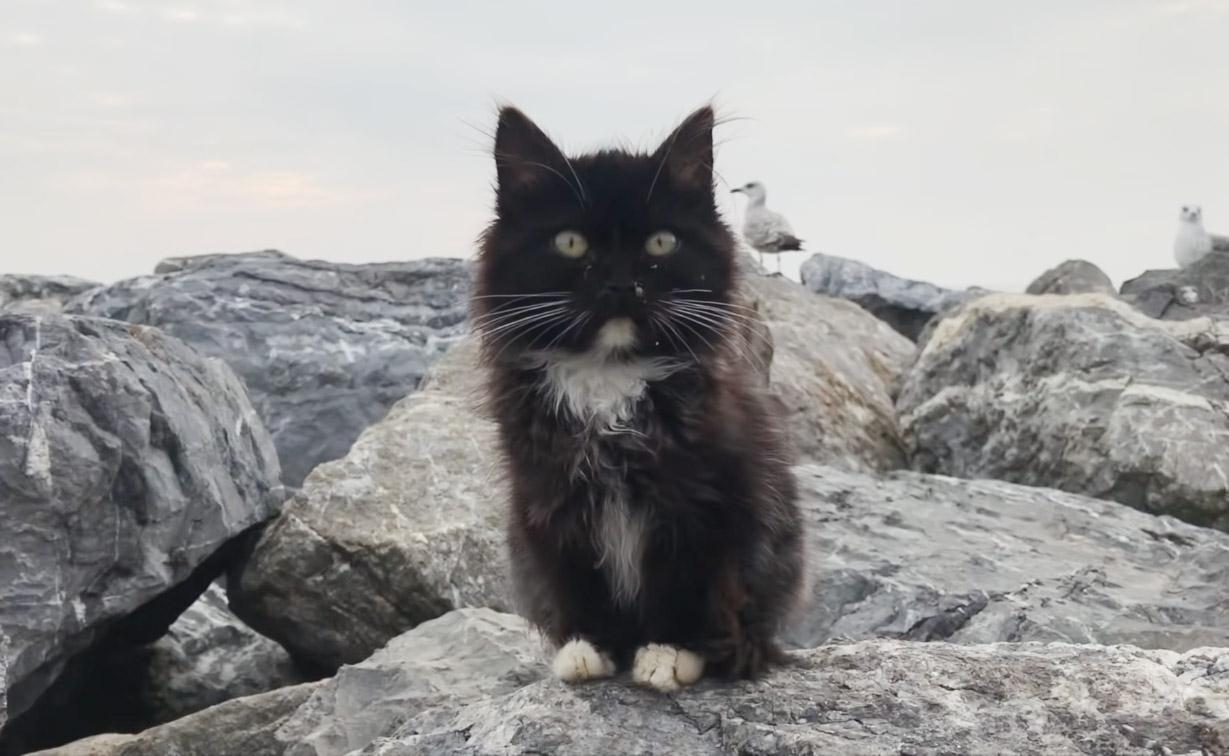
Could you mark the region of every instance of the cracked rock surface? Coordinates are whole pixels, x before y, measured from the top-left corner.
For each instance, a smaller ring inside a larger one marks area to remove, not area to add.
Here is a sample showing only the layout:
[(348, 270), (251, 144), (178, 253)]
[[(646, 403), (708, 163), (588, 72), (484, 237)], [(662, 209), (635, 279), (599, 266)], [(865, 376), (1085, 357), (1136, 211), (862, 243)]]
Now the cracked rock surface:
[(256, 409), (273, 436), (282, 463), (284, 482), (296, 487), (317, 464), (342, 457), (362, 430), (383, 417), (394, 403), (416, 389), (431, 363), (464, 331), (469, 283), (465, 262), (452, 259), (423, 259), (404, 262), (356, 265), (301, 260), (273, 251), (243, 254), (174, 258), (160, 262), (156, 273), (96, 289), (69, 304), (69, 311), (156, 326), (205, 354), (222, 359), (244, 380)]
[[(225, 725), (220, 743), (251, 743), (242, 753), (263, 756), (405, 756), (425, 754), (797, 754), (1110, 753), (1130, 756), (1163, 753), (1216, 753), (1229, 735), (1229, 649), (1201, 648), (1183, 653), (1133, 648), (1030, 643), (974, 645), (876, 640), (836, 643), (794, 653), (790, 663), (757, 682), (704, 681), (677, 694), (666, 695), (633, 687), (626, 677), (569, 687), (549, 676), (541, 644), (520, 618), (484, 609), (454, 611), (396, 638), (374, 656), (326, 682), (229, 702), (144, 734), (86, 750), (78, 743), (45, 756), (141, 756), (158, 752), (150, 746), (174, 743), (182, 756), (204, 756), (208, 724)], [(177, 737), (177, 729), (198, 737)]]
[(149, 627), (128, 627), (137, 635), (152, 631), (155, 638), (207, 584), (182, 597), (174, 592), (223, 546), (250, 527), (274, 515), (282, 499), (278, 462), (270, 439), (234, 373), (220, 361), (206, 358), (155, 329), (93, 318), (0, 314), (0, 726), (26, 711), (59, 676), (70, 658), (94, 644), (112, 625), (150, 607), (155, 598), (183, 605)]
[(905, 382), (897, 404), (914, 469), (971, 478), (990, 478), (1061, 489), (1115, 501), (1149, 512), (1170, 514), (1200, 525), (1229, 530), (1229, 321), (1204, 317), (1168, 322), (1147, 317), (1131, 306), (1106, 295), (1035, 296), (998, 294), (972, 301), (938, 321)]

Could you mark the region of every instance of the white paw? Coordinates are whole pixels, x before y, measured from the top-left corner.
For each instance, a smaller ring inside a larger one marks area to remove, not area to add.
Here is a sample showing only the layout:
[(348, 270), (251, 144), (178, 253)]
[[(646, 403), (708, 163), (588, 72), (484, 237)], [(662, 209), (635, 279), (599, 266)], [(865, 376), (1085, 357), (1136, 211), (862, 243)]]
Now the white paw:
[(560, 648), (555, 657), (552, 666), (555, 676), (564, 682), (573, 683), (612, 676), (615, 671), (615, 664), (608, 655), (601, 653), (588, 641), (578, 638), (570, 641)]
[(694, 684), (703, 674), (704, 659), (697, 654), (688, 650), (661, 644), (649, 644), (637, 650), (633, 661), (632, 676), (635, 682), (663, 691), (677, 691), (683, 686)]

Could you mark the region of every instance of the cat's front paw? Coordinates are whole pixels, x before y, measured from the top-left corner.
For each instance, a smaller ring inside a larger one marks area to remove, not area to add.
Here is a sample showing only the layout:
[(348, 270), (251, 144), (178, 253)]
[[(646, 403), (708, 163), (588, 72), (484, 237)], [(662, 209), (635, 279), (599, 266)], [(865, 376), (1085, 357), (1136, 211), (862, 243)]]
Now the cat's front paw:
[(576, 637), (561, 647), (555, 657), (552, 667), (555, 676), (564, 682), (575, 683), (601, 678), (610, 677), (617, 670), (613, 661), (608, 655), (602, 653), (589, 641)]
[(676, 691), (699, 680), (703, 673), (704, 659), (692, 651), (662, 644), (649, 644), (637, 650), (632, 667), (632, 677), (635, 682), (666, 692)]

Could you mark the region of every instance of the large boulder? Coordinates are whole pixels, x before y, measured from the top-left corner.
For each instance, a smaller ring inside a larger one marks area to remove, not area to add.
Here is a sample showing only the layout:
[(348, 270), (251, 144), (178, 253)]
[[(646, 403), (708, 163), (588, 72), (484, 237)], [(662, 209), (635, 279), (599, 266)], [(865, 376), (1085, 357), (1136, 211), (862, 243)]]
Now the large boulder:
[(29, 710), (75, 655), (122, 628), (124, 636), (148, 641), (159, 637), (179, 613), (195, 599), (222, 567), (216, 556), (245, 530), (275, 514), (283, 497), (277, 455), (238, 378), (220, 361), (205, 358), (155, 329), (99, 319), (57, 316), (0, 315), (0, 725)]
[(1083, 259), (1067, 260), (1044, 272), (1027, 287), (1026, 292), (1030, 294), (1061, 294), (1100, 293), (1112, 295), (1117, 293), (1110, 278), (1096, 265)]
[(770, 390), (783, 404), (793, 445), (801, 459), (866, 471), (887, 470), (905, 466), (903, 445), (894, 406), (894, 395), (916, 352), (914, 344), (856, 305), (839, 299), (815, 295), (782, 277), (747, 276), (747, 298), (771, 333)]
[(1138, 277), (1124, 282), (1121, 289), (1122, 297), (1150, 316), (1170, 320), (1183, 320), (1204, 316), (1212, 316), (1229, 320), (1229, 249), (1211, 253), (1185, 269), (1168, 269), (1150, 270)]
[(987, 643), (1002, 641), (1057, 641), (1111, 645), (1120, 643), (1182, 651), (1205, 645), (1229, 647), (1229, 535), (1084, 496), (996, 481), (970, 481), (903, 471), (878, 477), (813, 466), (796, 467), (809, 543), (809, 598), (785, 636), (793, 647), (810, 647), (836, 637)]
[(382, 421), (364, 431), (345, 458), (317, 466), (277, 520), (265, 531), (240, 573), (232, 576), (229, 593), (234, 611), (257, 630), (277, 640), (301, 658), (327, 671), (365, 658), (391, 638), (425, 620), (460, 606), (508, 607), (502, 522), (504, 501), (493, 461), (495, 446), (493, 424), (477, 415), (476, 343), (467, 340), (439, 362), (427, 386), (398, 403)]
[[(1051, 753), (1219, 753), (1229, 737), (1229, 649), (1203, 648), (1184, 653), (1086, 645), (1024, 643), (963, 646), (884, 640), (839, 643), (795, 653), (789, 663), (758, 682), (706, 681), (670, 696), (633, 687), (624, 677), (570, 687), (550, 678), (540, 643), (519, 618), (484, 610), (461, 610), (424, 624), (398, 638), (373, 657), (320, 685), (288, 690), (295, 698), (308, 694), (291, 714), (267, 701), (273, 694), (233, 701), (128, 740), (76, 744), (43, 756), (142, 756), (155, 753), (201, 754), (240, 753), (262, 756), (406, 756), (422, 754), (578, 754)], [(238, 751), (234, 733), (255, 731), (256, 735)], [(208, 722), (220, 730), (216, 735), (201, 725)]]
[(1156, 320), (1109, 296), (1088, 294), (1064, 296), (995, 295), (970, 302), (938, 324), (908, 376), (898, 402), (914, 468), (969, 478), (992, 478), (1067, 490), (1116, 501), (1150, 512), (1171, 514), (1199, 525), (1229, 529), (1229, 323), (1203, 318), (1172, 322)]
[(10, 274), (0, 276), (0, 311), (42, 315), (55, 314), (61, 312), (66, 302), (82, 293), (98, 286), (95, 282), (69, 276), (46, 276)]
[(296, 487), (317, 464), (343, 456), (362, 429), (383, 417), (394, 402), (416, 389), (428, 367), (464, 329), (469, 276), (463, 260), (427, 259), (396, 263), (353, 265), (299, 260), (275, 251), (172, 259), (159, 265), (159, 273), (102, 287), (70, 303), (69, 311), (157, 326), (204, 353), (225, 360), (244, 380), (259, 414), (271, 432), (283, 464), (284, 482)]
[(817, 253), (803, 263), (800, 269), (800, 276), (804, 286), (816, 293), (852, 301), (887, 323), (910, 340), (917, 341), (926, 323), (937, 314), (945, 311), (984, 292), (980, 290), (950, 290), (928, 283), (902, 278), (851, 259)]

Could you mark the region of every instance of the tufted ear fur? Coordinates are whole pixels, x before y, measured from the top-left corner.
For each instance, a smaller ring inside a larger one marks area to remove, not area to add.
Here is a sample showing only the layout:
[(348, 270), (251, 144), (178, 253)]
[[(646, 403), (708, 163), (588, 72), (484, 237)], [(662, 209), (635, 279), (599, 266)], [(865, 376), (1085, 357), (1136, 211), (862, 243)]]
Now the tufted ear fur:
[(505, 107), (500, 110), (495, 142), (495, 153), (499, 193), (522, 190), (554, 176), (566, 180), (567, 165), (561, 151), (539, 127), (517, 108)]
[(711, 106), (704, 106), (691, 114), (666, 138), (653, 155), (663, 162), (663, 173), (676, 188), (689, 191), (711, 191), (713, 174), (713, 142), (714, 114)]

